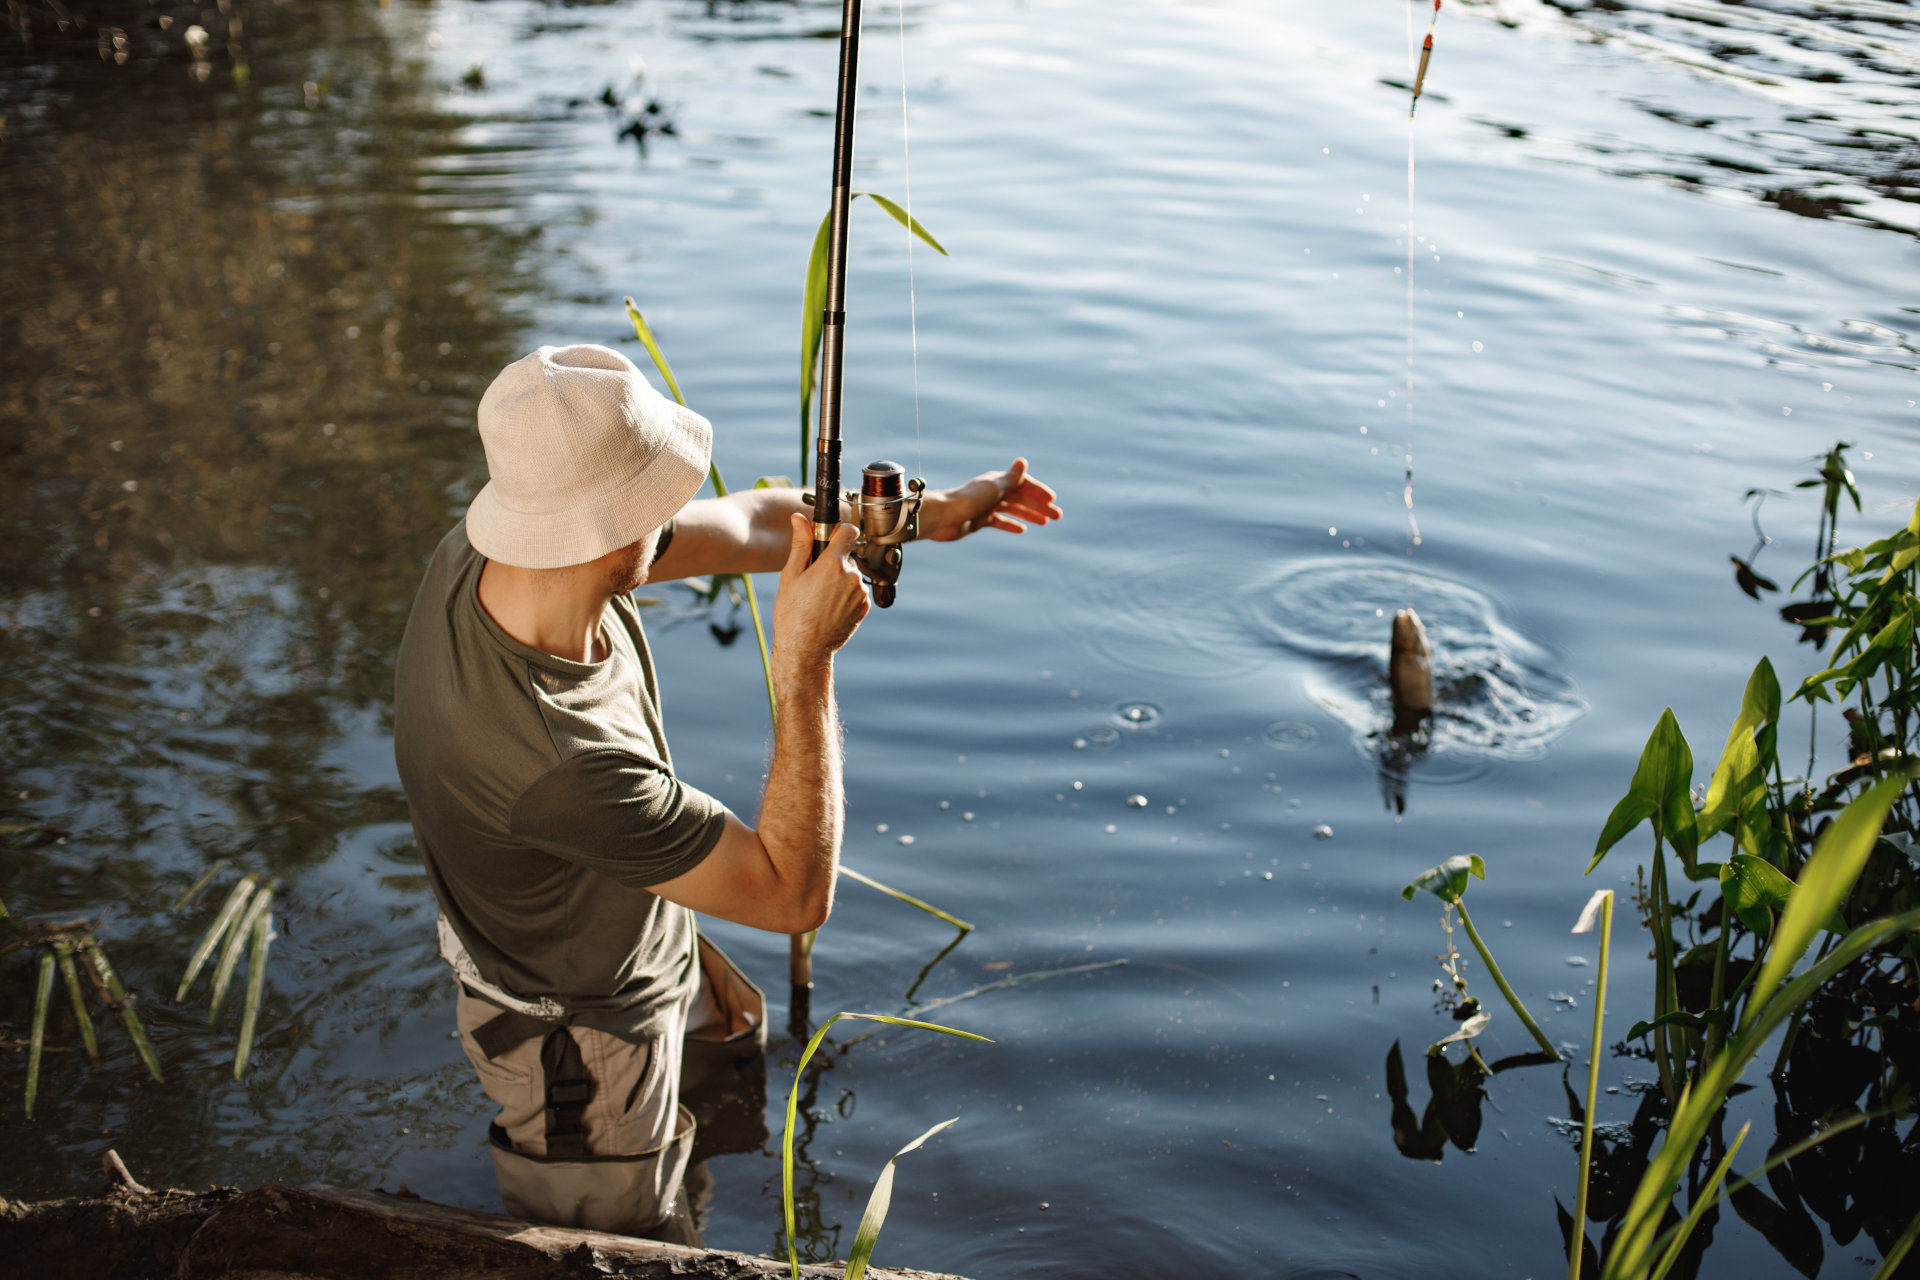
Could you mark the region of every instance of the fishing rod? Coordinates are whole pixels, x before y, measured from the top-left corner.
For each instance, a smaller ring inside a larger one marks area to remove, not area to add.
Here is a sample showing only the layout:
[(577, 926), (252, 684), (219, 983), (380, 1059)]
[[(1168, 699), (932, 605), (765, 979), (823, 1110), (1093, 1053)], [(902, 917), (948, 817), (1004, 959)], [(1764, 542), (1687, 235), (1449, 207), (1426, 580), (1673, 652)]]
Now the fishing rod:
[[(862, 0), (843, 0), (836, 111), (826, 299), (823, 312), (820, 390), (814, 492), (804, 498), (813, 511), (812, 560), (824, 552), (841, 512), (842, 399), (845, 326), (846, 261)], [(916, 537), (925, 483), (921, 477), (907, 479), (901, 466), (883, 459), (864, 467), (860, 492), (848, 495), (854, 521), (861, 531), (854, 554), (878, 607), (885, 608), (894, 603), (905, 543)]]

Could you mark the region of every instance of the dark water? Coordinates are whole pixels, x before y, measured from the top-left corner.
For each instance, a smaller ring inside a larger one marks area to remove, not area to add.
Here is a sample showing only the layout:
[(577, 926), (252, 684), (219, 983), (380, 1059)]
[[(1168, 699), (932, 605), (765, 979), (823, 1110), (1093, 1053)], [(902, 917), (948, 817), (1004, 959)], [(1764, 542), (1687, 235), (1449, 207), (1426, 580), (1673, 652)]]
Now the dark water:
[[(1219, 1263), (1271, 1275), (1555, 1274), (1574, 1172), (1561, 1071), (1517, 1068), (1491, 1079), (1475, 1150), (1410, 1161), (1397, 1152), (1385, 1062), (1398, 1041), (1425, 1107), (1421, 1049), (1453, 1026), (1434, 1004), (1437, 913), (1397, 888), (1447, 855), (1483, 854), (1475, 918), (1552, 1037), (1585, 1045), (1592, 941), (1569, 937), (1592, 839), (1665, 704), (1709, 761), (1762, 651), (1791, 687), (1816, 657), (1730, 582), (1726, 557), (1752, 548), (1743, 490), (1788, 487), (1836, 437), (1853, 441), (1870, 537), (1905, 518), (1920, 474), (1919, 13), (1903, 4), (1449, 5), (1418, 123), (1413, 414), (1406, 406), (1407, 18), (1400, 7), (989, 0), (905, 12), (914, 210), (953, 252), (913, 256), (920, 346), (916, 408), (904, 239), (873, 209), (856, 209), (848, 407), (850, 454), (918, 460), (937, 484), (1027, 453), (1070, 510), (1057, 530), (914, 551), (899, 606), (866, 626), (843, 667), (854, 865), (979, 925), (917, 991), (928, 1001), (1025, 973), (1128, 960), (939, 1008), (993, 1047), (888, 1033), (837, 1056), (812, 1097), (809, 1247), (844, 1255), (873, 1174), (901, 1142), (950, 1114), (961, 1123), (903, 1165), (880, 1260), (977, 1274), (1187, 1275)], [(799, 275), (825, 195), (837, 5), (758, 2), (161, 4), (123, 9), (124, 63), (96, 32), (0, 37), (0, 338), (0, 820), (8, 824), (0, 894), (22, 916), (93, 916), (154, 1025), (169, 1080), (151, 1085), (115, 1028), (102, 1071), (53, 1056), (39, 1120), (20, 1119), (18, 1051), (0, 1074), (7, 1196), (88, 1188), (108, 1143), (148, 1182), (323, 1180), (493, 1205), (483, 1101), (462, 1059), (387, 736), (389, 664), (424, 555), (483, 477), (471, 409), (493, 371), (539, 341), (625, 342), (620, 295), (639, 297), (735, 483), (794, 470)], [(653, 629), (683, 773), (750, 814), (766, 744), (753, 647), (721, 647), (675, 588)], [(212, 906), (170, 904), (217, 858), (284, 879), (256, 1067), (231, 1082), (232, 1026), (165, 999)], [(937, 922), (850, 883), (818, 948), (814, 1011), (890, 1010), (950, 936)], [(1449, 704), (1425, 753), (1394, 754), (1376, 687), (1392, 610), (1411, 601), (1430, 618)], [(870, 12), (859, 182), (902, 200), (899, 11)], [(777, 1159), (721, 1158), (710, 1243), (760, 1252), (777, 1243)], [(1760, 570), (1790, 579), (1813, 541), (1810, 497), (1769, 498)], [(1794, 1274), (1759, 1232), (1723, 1214), (1704, 1274)], [(1646, 948), (1622, 911), (1612, 1032), (1650, 1011)], [(1600, 1120), (1628, 1123), (1651, 1065), (1609, 1056)], [(1820, 1228), (1824, 1273), (1865, 1275), (1879, 1255), (1870, 1233)], [(748, 969), (783, 996), (784, 942), (718, 927)], [(0, 975), (0, 1017), (22, 1036), (32, 980), (17, 952)], [(1486, 1057), (1524, 1052), (1526, 1033), (1497, 1008)], [(1401, 485), (1410, 448), (1422, 545), (1409, 557)], [(1764, 1082), (1732, 1117), (1774, 1123)]]

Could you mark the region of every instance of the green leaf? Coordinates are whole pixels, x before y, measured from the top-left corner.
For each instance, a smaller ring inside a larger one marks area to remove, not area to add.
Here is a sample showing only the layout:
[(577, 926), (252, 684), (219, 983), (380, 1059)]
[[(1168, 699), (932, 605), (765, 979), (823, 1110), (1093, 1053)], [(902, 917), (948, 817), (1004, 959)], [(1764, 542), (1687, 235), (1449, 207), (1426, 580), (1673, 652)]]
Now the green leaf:
[(630, 295), (625, 300), (626, 311), (635, 328), (637, 334), (663, 378), (676, 402), (684, 406), (685, 402), (671, 368), (633, 299)]
[(1649, 1021), (1638, 1021), (1626, 1032), (1626, 1040), (1638, 1039), (1662, 1027), (1675, 1026), (1698, 1030), (1711, 1026), (1725, 1027), (1726, 1019), (1723, 1011), (1713, 1010), (1698, 1014), (1683, 1010), (1675, 1010)]
[(1720, 882), (1723, 898), (1752, 932), (1764, 935), (1770, 931), (1773, 912), (1784, 910), (1788, 905), (1795, 887), (1794, 882), (1766, 861), (1749, 853), (1735, 853), (1720, 871)]
[(40, 1086), (42, 1061), (47, 1020), (52, 1000), (56, 960), (52, 950), (42, 950), (31, 1022), (30, 1040), (24, 1096), (24, 1110), (26, 1118), (31, 1120)]
[(1764, 726), (1777, 723), (1781, 704), (1781, 689), (1770, 660), (1762, 656), (1746, 684), (1740, 712), (1730, 730), (1722, 756), (1712, 776), (1699, 820), (1697, 838), (1702, 841), (1725, 828), (1739, 808), (1739, 801), (1749, 788), (1744, 783), (1762, 765), (1754, 737)]
[(877, 1179), (849, 1252), (843, 1280), (860, 1280), (864, 1276), (880, 1230), (889, 1209), (896, 1164), (900, 1157), (918, 1148), (931, 1138), (957, 1122), (957, 1116), (937, 1124), (899, 1150), (888, 1162)]
[(823, 1023), (808, 1042), (795, 1069), (794, 1081), (789, 1093), (782, 1146), (783, 1210), (792, 1280), (800, 1278), (797, 1249), (793, 1154), (799, 1092), (806, 1065), (822, 1043), (829, 1029), (842, 1019), (866, 1020), (915, 1029), (927, 1030), (959, 1038), (992, 1043), (987, 1037), (942, 1025), (893, 1016), (864, 1013), (839, 1012)]
[(176, 990), (175, 1002), (182, 1001), (216, 945), (247, 906), (252, 896), (258, 879), (257, 875), (250, 873), (245, 875), (236, 883), (192, 954)]
[[(269, 905), (257, 913), (251, 913), (254, 919), (249, 956), (249, 972), (233, 1068), (234, 1080), (242, 1079), (250, 1057), (263, 993), (269, 944), (274, 936), (271, 909)], [(270, 888), (261, 895), (269, 904), (273, 893)]]
[(808, 467), (812, 449), (812, 409), (824, 322), (824, 312), (828, 288), (828, 265), (832, 214), (830, 209), (819, 225), (810, 255), (804, 288), (801, 339), (800, 412), (800, 479), (803, 486), (808, 482)]
[(1800, 873), (1797, 884), (1774, 931), (1771, 948), (1749, 998), (1744, 1021), (1750, 1025), (1806, 951), (1817, 932), (1833, 919), (1854, 885), (1874, 847), (1890, 807), (1911, 781), (1912, 775), (1904, 771), (1884, 779), (1847, 806), (1828, 826)]
[(1591, 872), (1609, 850), (1643, 821), (1652, 819), (1657, 837), (1662, 837), (1680, 853), (1684, 865), (1691, 870), (1698, 842), (1694, 812), (1691, 799), (1692, 754), (1670, 707), (1662, 715), (1646, 743), (1626, 796), (1617, 804), (1608, 819), (1586, 871)]
[(777, 489), (791, 489), (797, 487), (791, 478), (784, 476), (764, 476), (757, 479), (752, 487), (754, 490)]
[(917, 220), (910, 217), (905, 210), (887, 198), (871, 192), (854, 192), (852, 198), (857, 198), (863, 195), (869, 198), (914, 235), (943, 256), (948, 256), (948, 252)]
[(1479, 1035), (1493, 1021), (1490, 1012), (1482, 1011), (1473, 1015), (1460, 1025), (1455, 1031), (1429, 1046), (1427, 1051), (1429, 1055), (1440, 1053), (1446, 1045), (1456, 1042), (1463, 1042)]
[(1453, 857), (1438, 865), (1423, 872), (1401, 890), (1403, 899), (1411, 901), (1417, 892), (1423, 890), (1433, 893), (1447, 903), (1458, 903), (1467, 888), (1469, 875), (1485, 880), (1484, 860), (1477, 853)]

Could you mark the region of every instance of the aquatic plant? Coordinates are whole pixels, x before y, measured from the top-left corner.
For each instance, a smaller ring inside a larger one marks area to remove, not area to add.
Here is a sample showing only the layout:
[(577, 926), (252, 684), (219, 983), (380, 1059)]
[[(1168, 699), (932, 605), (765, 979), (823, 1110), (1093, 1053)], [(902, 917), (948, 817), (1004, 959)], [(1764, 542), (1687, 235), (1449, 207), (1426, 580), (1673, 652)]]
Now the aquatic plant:
[[(807, 485), (812, 451), (812, 404), (817, 385), (827, 292), (832, 213), (830, 209), (820, 222), (811, 250), (804, 289), (801, 334), (801, 368), (799, 388), (800, 458), (799, 478), (802, 486)], [(891, 200), (872, 192), (853, 192), (850, 200), (865, 196), (911, 233), (943, 256), (948, 256), (947, 251), (919, 222)]]
[[(1614, 895), (1612, 890), (1600, 890), (1593, 894), (1571, 931), (1576, 934), (1590, 932), (1598, 925), (1600, 936), (1599, 964), (1594, 1002), (1593, 1028), (1589, 1049), (1588, 1077), (1582, 1114), (1582, 1131), (1575, 1208), (1571, 1218), (1572, 1225), (1583, 1224), (1586, 1220), (1592, 1157), (1594, 1118), (1598, 1095), (1599, 1076), (1613, 918)], [(1579, 1280), (1584, 1249), (1570, 1249), (1569, 1280)]]
[[(1807, 703), (1811, 736), (1818, 702), (1843, 706), (1848, 763), (1828, 777), (1787, 778), (1779, 754), (1783, 693), (1770, 661), (1756, 663), (1714, 772), (1696, 793), (1692, 752), (1670, 709), (1653, 728), (1627, 790), (1606, 821), (1587, 870), (1644, 823), (1652, 827), (1653, 849), (1637, 904), (1654, 943), (1654, 1016), (1631, 1027), (1627, 1039), (1646, 1042), (1659, 1073), (1667, 1136), (1657, 1151), (1649, 1146), (1631, 1198), (1620, 1210), (1603, 1271), (1607, 1280), (1663, 1276), (1679, 1262), (1690, 1236), (1725, 1201), (1798, 1268), (1812, 1274), (1822, 1250), (1809, 1205), (1842, 1227), (1830, 1198), (1806, 1189), (1775, 1203), (1753, 1184), (1764, 1174), (1855, 1128), (1874, 1132), (1913, 1107), (1908, 1041), (1915, 1025), (1920, 895), (1914, 840), (1920, 771), (1912, 736), (1920, 655), (1915, 563), (1920, 559), (1920, 505), (1902, 530), (1862, 547), (1836, 551), (1840, 500), (1859, 493), (1838, 444), (1803, 487), (1823, 490), (1815, 563), (1795, 585), (1812, 580), (1812, 595), (1779, 611), (1818, 649), (1840, 633), (1826, 667), (1803, 681), (1790, 700)], [(1746, 1067), (1776, 1032), (1783, 1032), (1772, 1068), (1781, 1131), (1760, 1170), (1721, 1189), (1740, 1144), (1718, 1137), (1725, 1105)], [(1845, 1230), (1864, 1226), (1882, 1248), (1886, 1275), (1916, 1229), (1898, 1198), (1899, 1174), (1876, 1179), (1860, 1164)], [(1737, 585), (1755, 597), (1776, 587), (1736, 557)], [(1692, 1202), (1682, 1218), (1671, 1203), (1683, 1177), (1689, 1180)], [(1729, 846), (1716, 862), (1701, 852), (1723, 834)], [(1819, 1036), (1800, 1035), (1809, 1018), (1819, 1021)], [(1698, 1165), (1725, 1148), (1703, 1179)]]
[[(963, 1039), (992, 1043), (987, 1037), (934, 1023), (886, 1015), (842, 1011), (827, 1019), (808, 1041), (797, 1064), (787, 1104), (782, 1143), (782, 1201), (790, 1268), (794, 1280), (800, 1277), (796, 1238), (796, 1219), (794, 1189), (794, 1140), (800, 1088), (808, 1062), (812, 1059), (831, 1027), (843, 1019), (865, 1020), (912, 1029), (926, 1030)], [(864, 1271), (890, 1203), (894, 1162), (952, 1124), (951, 1119), (933, 1127), (905, 1146), (886, 1165), (876, 1183), (855, 1238), (846, 1273), (849, 1280), (856, 1280)]]
[(0, 901), (0, 926), (14, 937), (0, 945), (0, 955), (26, 947), (39, 951), (22, 1110), (31, 1120), (42, 1083), (44, 1053), (48, 1052), (47, 1027), (54, 999), (56, 971), (61, 978), (86, 1053), (92, 1066), (100, 1066), (99, 1048), (75, 954), (87, 960), (87, 975), (96, 997), (119, 1012), (141, 1060), (156, 1082), (164, 1079), (159, 1060), (131, 996), (124, 988), (94, 933), (99, 920), (85, 920), (53, 925), (21, 923)]
[[(1401, 889), (1403, 899), (1411, 901), (1419, 891), (1424, 890), (1440, 898), (1448, 911), (1457, 911), (1462, 925), (1496, 985), (1544, 1053), (1557, 1062), (1562, 1056), (1535, 1021), (1511, 986), (1475, 927), (1463, 901), (1470, 875), (1485, 880), (1485, 862), (1477, 853), (1453, 857), (1422, 873)], [(1490, 1015), (1463, 1007), (1462, 1012), (1468, 1014), (1460, 1029), (1429, 1048), (1431, 1054), (1448, 1043), (1477, 1035), (1490, 1021)], [(1464, 989), (1464, 981), (1455, 967), (1454, 974), (1457, 987)]]
[[(176, 1004), (183, 1001), (216, 947), (220, 950), (211, 981), (207, 1023), (216, 1022), (243, 949), (248, 950), (248, 973), (233, 1068), (234, 1079), (241, 1079), (250, 1058), (264, 986), (268, 949), (273, 936), (272, 903), (279, 881), (270, 877), (263, 885), (257, 873), (246, 873), (235, 883), (190, 956), (173, 998)], [(217, 866), (204, 873), (180, 898), (177, 908), (189, 903), (210, 881)]]

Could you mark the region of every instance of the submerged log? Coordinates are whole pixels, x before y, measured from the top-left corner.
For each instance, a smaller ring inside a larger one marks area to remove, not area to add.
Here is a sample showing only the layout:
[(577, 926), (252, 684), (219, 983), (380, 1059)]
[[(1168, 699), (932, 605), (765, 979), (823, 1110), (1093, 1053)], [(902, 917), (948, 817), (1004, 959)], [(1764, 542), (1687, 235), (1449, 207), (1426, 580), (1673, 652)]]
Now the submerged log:
[[(788, 1274), (784, 1261), (529, 1222), (379, 1192), (272, 1185), (252, 1190), (164, 1191), (141, 1194), (118, 1186), (100, 1197), (29, 1203), (0, 1201), (0, 1254), (12, 1274), (52, 1277), (113, 1276), (121, 1280), (418, 1280), (458, 1277), (480, 1280), (579, 1280), (596, 1277), (768, 1280)], [(876, 1280), (960, 1280), (921, 1271), (869, 1269)], [(802, 1266), (806, 1280), (839, 1278), (843, 1265)]]

